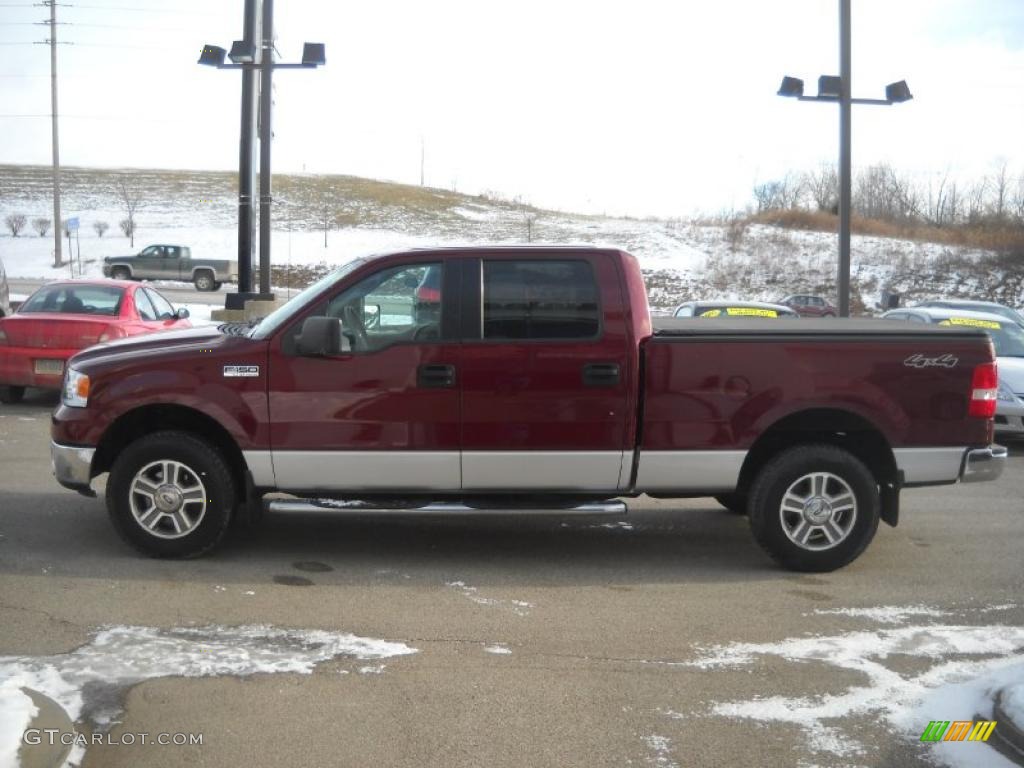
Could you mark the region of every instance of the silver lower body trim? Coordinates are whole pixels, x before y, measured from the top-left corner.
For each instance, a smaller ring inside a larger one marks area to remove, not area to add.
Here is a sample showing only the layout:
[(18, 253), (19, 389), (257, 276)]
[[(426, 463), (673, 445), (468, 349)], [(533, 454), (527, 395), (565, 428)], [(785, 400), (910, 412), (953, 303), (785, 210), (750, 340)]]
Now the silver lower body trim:
[(985, 448), (969, 450), (964, 457), (962, 470), (960, 476), (961, 482), (978, 482), (994, 480), (1000, 476), (1007, 462), (1008, 450), (1005, 446), (993, 445)]
[(62, 486), (76, 490), (90, 490), (91, 472), (91, 465), (96, 449), (91, 447), (65, 446), (51, 440), (51, 466), (54, 476)]
[(461, 488), (460, 452), (455, 451), (272, 451), (272, 471), (275, 482), (264, 487), (275, 487), (290, 491), (342, 490), (346, 491), (453, 491)]
[(614, 491), (623, 488), (623, 474), (628, 475), (633, 453), (621, 451), (463, 451), (462, 456), (462, 489), (473, 491), (489, 491), (526, 489), (532, 491)]
[(641, 451), (638, 464), (636, 491), (705, 492), (710, 493), (731, 491), (736, 488), (740, 472), (747, 455), (747, 451)]
[(953, 483), (959, 478), (967, 446), (934, 448), (925, 447), (915, 448), (896, 448), (893, 452), (898, 469), (904, 473), (904, 484)]
[(271, 512), (325, 512), (360, 515), (391, 514), (482, 515), (502, 515), (506, 514), (547, 516), (598, 515), (609, 515), (624, 516), (628, 511), (626, 504), (618, 500), (586, 503), (569, 507), (548, 506), (544, 507), (517, 507), (512, 504), (495, 507), (474, 507), (458, 502), (435, 502), (416, 507), (394, 507), (378, 506), (368, 502), (348, 501), (338, 501), (327, 499), (310, 500), (271, 500), (266, 507)]
[(259, 488), (273, 488), (277, 487), (271, 451), (255, 450), (243, 451), (243, 457), (253, 478), (254, 485)]

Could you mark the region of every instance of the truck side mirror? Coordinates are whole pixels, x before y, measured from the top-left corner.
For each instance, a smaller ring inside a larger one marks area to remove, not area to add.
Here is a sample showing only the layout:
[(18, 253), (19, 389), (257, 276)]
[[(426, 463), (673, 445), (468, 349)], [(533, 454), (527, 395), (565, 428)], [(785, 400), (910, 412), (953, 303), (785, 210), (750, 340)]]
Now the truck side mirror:
[(317, 316), (305, 318), (300, 333), (295, 339), (296, 349), (299, 354), (305, 356), (330, 356), (349, 351), (351, 347), (349, 340), (344, 336), (342, 322), (339, 318)]

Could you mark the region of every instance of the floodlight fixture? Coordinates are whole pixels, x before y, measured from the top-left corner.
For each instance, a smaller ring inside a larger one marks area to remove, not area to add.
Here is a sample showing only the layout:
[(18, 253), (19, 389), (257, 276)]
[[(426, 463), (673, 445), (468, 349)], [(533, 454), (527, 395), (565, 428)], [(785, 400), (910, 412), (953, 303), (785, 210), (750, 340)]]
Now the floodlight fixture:
[(322, 43), (317, 43), (305, 42), (301, 62), (304, 66), (311, 67), (316, 67), (325, 64), (325, 45)]
[(887, 85), (885, 90), (886, 96), (886, 100), (892, 103), (902, 103), (914, 99), (905, 80), (901, 80)]
[(804, 82), (802, 79), (789, 76), (785, 76), (778, 91), (778, 96), (789, 97), (799, 97), (803, 96), (804, 86)]
[(223, 66), (225, 57), (228, 52), (222, 47), (206, 44), (202, 49), (198, 64), (202, 65), (218, 67)]
[(818, 80), (818, 98), (830, 100), (841, 98), (842, 88), (842, 79), (838, 76), (829, 76), (821, 75)]
[(237, 40), (232, 43), (231, 49), (228, 56), (233, 63), (238, 64), (250, 64), (255, 62), (256, 56), (256, 50), (255, 46), (251, 41), (241, 40)]

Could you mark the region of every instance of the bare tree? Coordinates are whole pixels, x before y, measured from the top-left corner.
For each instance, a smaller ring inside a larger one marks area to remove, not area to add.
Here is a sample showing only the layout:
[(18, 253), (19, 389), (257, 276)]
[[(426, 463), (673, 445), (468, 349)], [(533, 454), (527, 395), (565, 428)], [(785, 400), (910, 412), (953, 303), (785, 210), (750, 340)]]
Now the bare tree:
[(521, 212), (523, 221), (526, 227), (526, 241), (529, 243), (533, 241), (534, 231), (539, 216), (536, 210), (525, 207), (524, 206)]
[(761, 184), (755, 185), (753, 192), (759, 213), (772, 210), (786, 210), (798, 207), (804, 194), (804, 179), (788, 173), (783, 179), (765, 182)]
[(109, 224), (105, 221), (96, 221), (93, 223), (93, 227), (98, 237), (102, 238), (105, 233), (109, 228)]
[(6, 217), (5, 222), (13, 237), (18, 237), (20, 232), (23, 230), (27, 222), (27, 217), (23, 214), (11, 214)]
[(321, 209), (319, 218), (324, 234), (324, 248), (328, 248), (328, 233), (335, 215), (330, 205), (325, 202)]
[(803, 185), (818, 211), (827, 212), (834, 211), (838, 204), (839, 190), (838, 175), (835, 166), (830, 164), (822, 164), (817, 171), (810, 172), (804, 175)]
[(117, 178), (115, 186), (127, 215), (126, 219), (120, 222), (121, 231), (130, 239), (130, 246), (134, 248), (134, 236), (136, 228), (135, 214), (142, 197), (141, 188), (138, 184), (123, 175)]
[(989, 176), (987, 181), (991, 199), (990, 207), (990, 215), (1000, 222), (1005, 219), (1010, 205), (1011, 181), (1006, 160), (1001, 160), (995, 171)]
[(45, 237), (50, 229), (51, 223), (51, 219), (41, 217), (33, 220), (33, 227), (40, 237)]

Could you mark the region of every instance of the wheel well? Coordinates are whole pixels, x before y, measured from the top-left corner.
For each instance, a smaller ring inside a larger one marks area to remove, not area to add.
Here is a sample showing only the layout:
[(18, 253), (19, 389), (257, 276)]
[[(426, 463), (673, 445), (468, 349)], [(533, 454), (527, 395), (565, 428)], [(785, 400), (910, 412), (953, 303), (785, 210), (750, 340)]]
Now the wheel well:
[(888, 441), (877, 427), (862, 417), (847, 411), (836, 409), (811, 409), (787, 416), (772, 425), (762, 434), (750, 449), (740, 472), (738, 488), (741, 492), (747, 492), (761, 468), (781, 451), (797, 445), (811, 443), (825, 443), (844, 448), (861, 460), (872, 473), (880, 486), (897, 482), (897, 469), (894, 456)]
[(208, 273), (212, 278), (216, 279), (215, 273), (213, 269), (209, 267), (195, 267), (192, 272), (193, 280), (199, 273)]
[(186, 406), (162, 404), (141, 407), (122, 415), (107, 429), (97, 448), (92, 467), (94, 475), (109, 471), (123, 449), (138, 438), (157, 431), (168, 430), (189, 432), (208, 442), (220, 452), (232, 473), (232, 478), (238, 489), (245, 489), (247, 466), (241, 451), (229, 432), (213, 418)]

